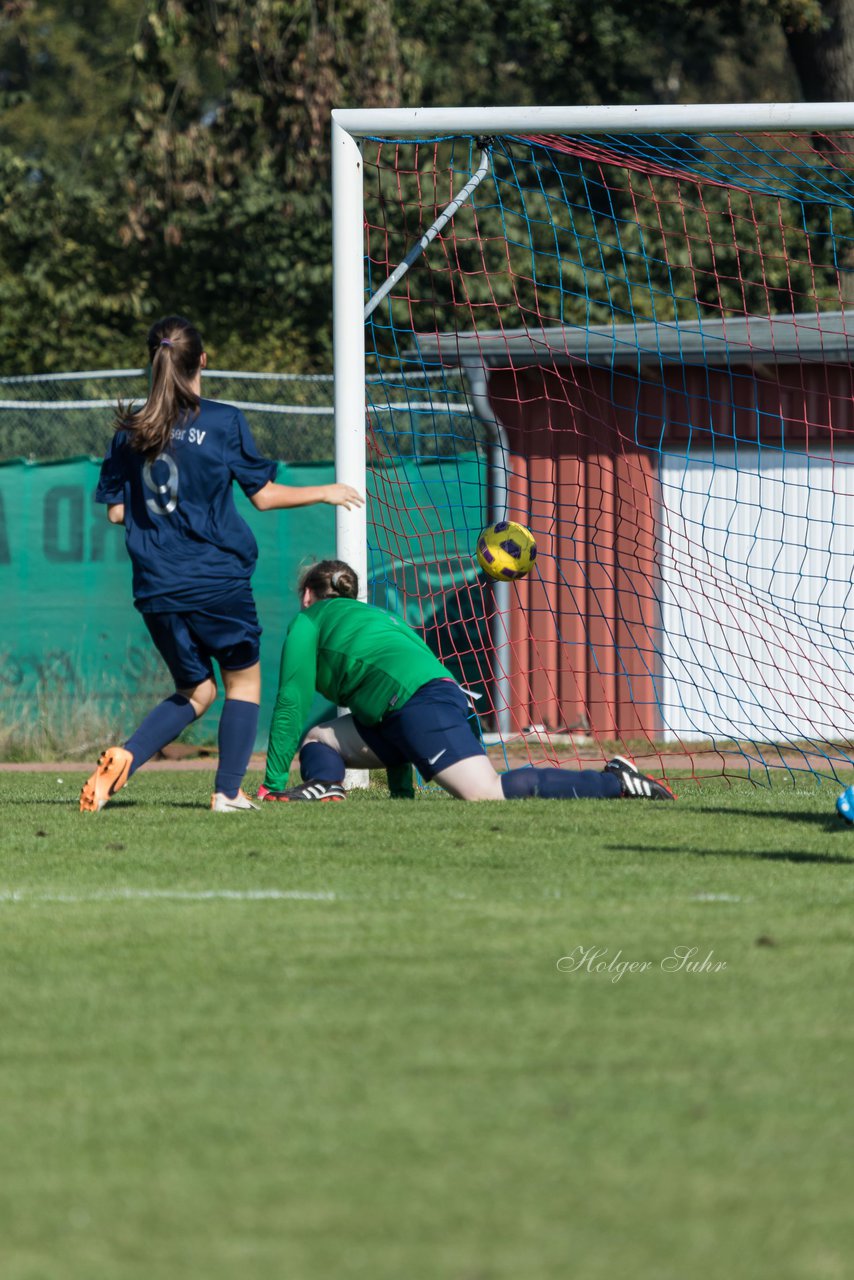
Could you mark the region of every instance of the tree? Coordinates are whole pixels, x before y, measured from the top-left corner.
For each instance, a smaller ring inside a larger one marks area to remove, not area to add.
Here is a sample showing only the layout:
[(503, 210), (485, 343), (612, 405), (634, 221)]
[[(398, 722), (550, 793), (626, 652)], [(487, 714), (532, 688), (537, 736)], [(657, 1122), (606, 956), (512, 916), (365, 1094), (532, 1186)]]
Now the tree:
[(395, 16), (404, 55), (420, 80), (416, 99), (427, 105), (449, 104), (536, 103), (544, 105), (774, 98), (792, 78), (773, 0), (718, 0), (660, 0), (654, 5), (639, 6), (634, 0), (616, 0), (591, 6), (586, 0), (518, 0), (512, 5), (496, 5), (487, 0), (395, 0)]
[(332, 105), (356, 96), (374, 106), (388, 105), (399, 99), (401, 70), (395, 34), (386, 0), (342, 0), (298, 7), (284, 0), (261, 0), (250, 6), (230, 0), (203, 7), (177, 0), (152, 4), (134, 48), (135, 74), (130, 123), (115, 143), (118, 166), (125, 176), (125, 240), (140, 247), (160, 297), (194, 311), (206, 323), (212, 347), (234, 352), (237, 347), (275, 367), (328, 357), (331, 286), (329, 128)]
[(797, 66), (807, 97), (850, 97), (852, 0), (663, 0), (651, 7), (630, 0), (516, 0), (512, 6), (471, 0), (219, 0), (0, 0), (0, 144), (8, 148), (0, 172), (0, 333), (12, 340), (11, 305), (22, 306), (42, 346), (25, 341), (0, 355), (4, 368), (30, 358), (39, 367), (78, 363), (88, 334), (123, 345), (135, 333), (135, 360), (142, 356), (139, 326), (161, 312), (183, 308), (203, 324), (216, 362), (282, 369), (329, 363), (331, 295), (329, 116), (333, 106), (725, 100), (795, 97)]
[(79, 0), (45, 3), (40, 0), (0, 0), (0, 142), (36, 162), (50, 161), (73, 172), (96, 165), (95, 142), (109, 134), (126, 101), (129, 88), (130, 52), (140, 14), (137, 0)]
[(789, 51), (799, 79), (804, 98), (808, 101), (854, 101), (854, 0), (811, 0), (800, 4), (782, 4), (781, 13)]
[(119, 216), (108, 191), (72, 183), (66, 174), (54, 171), (49, 161), (37, 169), (7, 149), (0, 147), (0, 371), (9, 374), (64, 368), (108, 367), (125, 358), (136, 364), (142, 355), (133, 336), (146, 316), (148, 284), (142, 264), (122, 248), (119, 239)]

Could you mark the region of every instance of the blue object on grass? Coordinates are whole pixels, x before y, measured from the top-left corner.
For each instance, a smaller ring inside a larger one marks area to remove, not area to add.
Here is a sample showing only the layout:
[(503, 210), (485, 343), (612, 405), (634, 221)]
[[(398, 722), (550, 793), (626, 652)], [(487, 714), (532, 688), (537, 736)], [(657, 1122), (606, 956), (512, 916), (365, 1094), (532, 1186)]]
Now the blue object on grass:
[(837, 814), (850, 824), (854, 824), (854, 786), (849, 786), (838, 798), (836, 804)]

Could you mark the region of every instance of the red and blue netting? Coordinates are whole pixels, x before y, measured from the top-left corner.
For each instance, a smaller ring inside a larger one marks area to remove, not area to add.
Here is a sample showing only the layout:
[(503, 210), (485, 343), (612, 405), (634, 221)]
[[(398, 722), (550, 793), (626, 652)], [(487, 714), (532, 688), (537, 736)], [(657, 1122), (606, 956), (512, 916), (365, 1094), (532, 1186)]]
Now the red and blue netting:
[[(489, 154), (486, 176), (372, 314), (367, 327), (371, 489), (370, 570), (374, 600), (402, 611), (479, 700), (481, 725), (509, 757), (568, 764), (625, 750), (666, 770), (688, 765), (695, 773), (834, 773), (851, 767), (854, 730), (851, 567), (854, 562), (854, 418), (846, 300), (854, 294), (854, 161), (849, 134), (747, 134), (743, 136), (517, 137), (365, 142), (366, 290), (374, 294)], [(526, 524), (538, 541), (536, 568), (528, 578), (497, 590), (473, 558), (479, 529), (500, 517)]]

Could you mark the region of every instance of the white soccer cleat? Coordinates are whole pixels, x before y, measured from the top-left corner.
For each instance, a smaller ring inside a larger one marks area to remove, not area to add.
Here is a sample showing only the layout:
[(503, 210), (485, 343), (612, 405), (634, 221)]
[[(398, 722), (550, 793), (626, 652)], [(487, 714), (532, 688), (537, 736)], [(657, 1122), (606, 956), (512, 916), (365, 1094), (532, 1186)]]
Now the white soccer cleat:
[(211, 796), (211, 812), (221, 813), (256, 810), (260, 807), (252, 802), (241, 789), (235, 797), (231, 798), (222, 793), (215, 793)]

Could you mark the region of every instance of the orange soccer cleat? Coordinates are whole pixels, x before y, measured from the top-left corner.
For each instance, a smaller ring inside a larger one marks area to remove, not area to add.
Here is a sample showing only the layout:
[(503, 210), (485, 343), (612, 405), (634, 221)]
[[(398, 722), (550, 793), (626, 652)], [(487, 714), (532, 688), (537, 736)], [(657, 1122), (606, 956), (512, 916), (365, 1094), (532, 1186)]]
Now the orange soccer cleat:
[(81, 812), (98, 812), (127, 782), (134, 755), (122, 747), (113, 746), (102, 752), (97, 767), (84, 785), (81, 792), (79, 806)]

